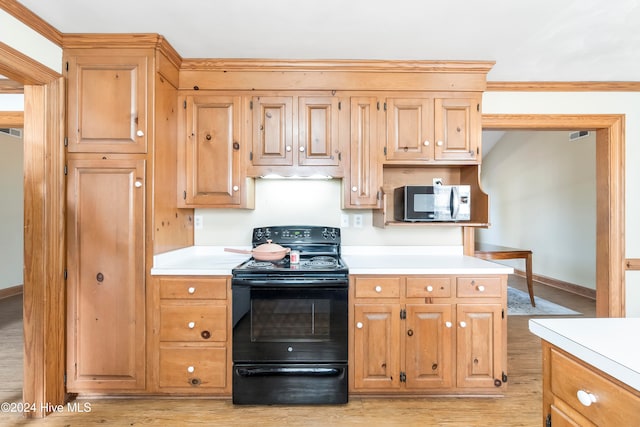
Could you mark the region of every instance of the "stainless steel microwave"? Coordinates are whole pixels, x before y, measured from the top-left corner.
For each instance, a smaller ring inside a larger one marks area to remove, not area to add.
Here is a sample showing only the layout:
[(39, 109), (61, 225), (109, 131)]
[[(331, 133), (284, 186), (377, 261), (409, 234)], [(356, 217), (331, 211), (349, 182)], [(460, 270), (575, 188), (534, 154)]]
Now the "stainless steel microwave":
[(416, 222), (457, 221), (470, 221), (470, 209), (471, 201), (469, 185), (444, 185), (428, 186), (408, 185), (394, 189), (394, 217), (395, 221)]

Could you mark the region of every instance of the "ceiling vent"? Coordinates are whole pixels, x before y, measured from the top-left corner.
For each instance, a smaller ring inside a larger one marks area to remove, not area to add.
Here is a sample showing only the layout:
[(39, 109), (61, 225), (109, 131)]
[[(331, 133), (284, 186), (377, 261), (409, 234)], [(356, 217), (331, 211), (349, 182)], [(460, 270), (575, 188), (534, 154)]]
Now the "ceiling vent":
[(20, 138), (22, 137), (22, 129), (10, 128), (0, 128), (0, 133), (6, 134), (12, 136)]
[(582, 130), (578, 131), (576, 131), (570, 132), (569, 136), (569, 140), (572, 141), (588, 137), (591, 133), (590, 131)]

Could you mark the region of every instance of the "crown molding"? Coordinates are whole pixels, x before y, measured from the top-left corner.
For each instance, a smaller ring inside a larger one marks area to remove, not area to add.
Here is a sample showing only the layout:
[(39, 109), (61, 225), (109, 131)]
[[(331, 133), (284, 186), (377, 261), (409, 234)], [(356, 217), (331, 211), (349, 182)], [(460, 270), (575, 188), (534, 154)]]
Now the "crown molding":
[(499, 91), (522, 92), (631, 92), (640, 91), (640, 82), (635, 82), (631, 81), (627, 82), (617, 81), (611, 82), (601, 81), (590, 81), (558, 82), (547, 81), (539, 82), (511, 82), (487, 81), (486, 91), (501, 92)]
[(59, 46), (62, 46), (62, 33), (27, 8), (21, 4), (14, 0), (0, 0), (0, 9), (2, 9), (20, 21), (52, 42)]

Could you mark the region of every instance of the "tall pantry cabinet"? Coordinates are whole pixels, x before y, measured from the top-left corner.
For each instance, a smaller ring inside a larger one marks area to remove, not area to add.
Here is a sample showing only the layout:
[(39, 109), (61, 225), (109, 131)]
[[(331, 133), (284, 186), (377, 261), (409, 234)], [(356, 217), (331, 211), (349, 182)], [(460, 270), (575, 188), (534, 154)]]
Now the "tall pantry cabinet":
[(100, 40), (78, 35), (64, 38), (64, 59), (67, 81), (67, 330), (67, 391), (73, 393), (106, 391), (124, 393), (145, 391), (146, 385), (146, 364), (146, 272), (152, 258), (154, 200), (152, 196), (156, 139), (154, 127), (166, 127), (166, 122), (174, 123), (175, 95), (167, 103), (163, 94), (176, 92), (171, 84), (157, 72), (163, 65), (170, 61), (155, 48), (162, 39), (136, 40), (122, 36), (106, 36)]

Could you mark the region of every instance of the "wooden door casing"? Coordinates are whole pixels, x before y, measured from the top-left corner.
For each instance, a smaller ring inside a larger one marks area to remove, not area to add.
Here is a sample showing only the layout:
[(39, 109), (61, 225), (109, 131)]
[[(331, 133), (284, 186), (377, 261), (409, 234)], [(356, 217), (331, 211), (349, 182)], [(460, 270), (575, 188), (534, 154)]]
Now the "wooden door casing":
[(124, 390), (143, 389), (145, 384), (145, 332), (144, 245), (145, 161), (141, 159), (103, 159), (91, 154), (69, 160), (67, 199), (68, 216), (67, 225), (68, 241), (67, 388), (71, 393), (86, 390)]

